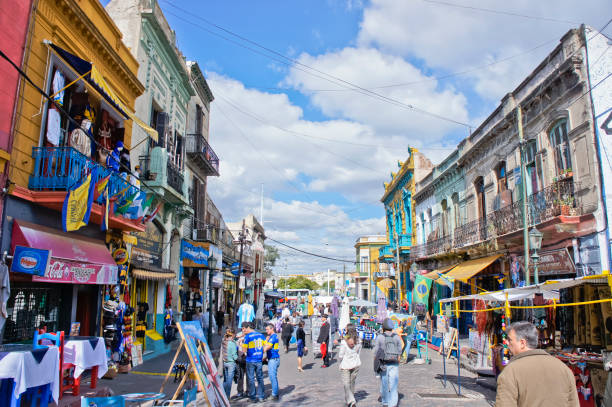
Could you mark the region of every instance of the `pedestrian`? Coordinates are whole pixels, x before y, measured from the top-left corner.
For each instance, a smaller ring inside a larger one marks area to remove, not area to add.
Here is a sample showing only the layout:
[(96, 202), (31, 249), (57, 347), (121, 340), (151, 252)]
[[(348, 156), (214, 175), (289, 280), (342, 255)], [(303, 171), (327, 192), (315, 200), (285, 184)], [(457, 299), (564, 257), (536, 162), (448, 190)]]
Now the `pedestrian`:
[(305, 333), (303, 328), (304, 326), (304, 322), (300, 321), (296, 332), (297, 346), (297, 353), (298, 371), (303, 373), (302, 364), (302, 359), (307, 351)]
[(357, 404), (354, 396), (355, 388), (355, 382), (361, 363), (360, 357), (359, 355), (361, 348), (356, 330), (353, 328), (351, 329), (347, 329), (347, 333), (341, 343), (338, 357), (340, 361), (340, 368), (341, 376), (344, 388), (346, 405), (349, 407), (353, 407)]
[(291, 316), (291, 312), (289, 308), (289, 305), (285, 304), (285, 305), (282, 311), (282, 315), (283, 321), (286, 317), (287, 318)]
[(533, 406), (578, 407), (579, 403), (574, 375), (565, 364), (545, 351), (537, 348), (538, 344), (538, 330), (532, 323), (525, 321), (511, 323), (507, 331), (508, 347), (513, 356), (497, 379), (496, 407), (522, 407)]
[(280, 363), (279, 346), (279, 341), (276, 333), (275, 332), (275, 328), (271, 323), (266, 326), (266, 335), (267, 333), (266, 343), (264, 348), (268, 362), (268, 374), (271, 384), (271, 396), (266, 400), (273, 401), (279, 401), (279, 393), (278, 378), (277, 374)]
[(293, 326), (290, 321), (290, 317), (286, 317), (281, 327), (281, 335), (285, 349), (285, 353), (288, 353), (289, 351), (290, 342), (293, 331)]
[(317, 339), (317, 343), (321, 344), (321, 349), (323, 361), (321, 368), (327, 368), (330, 363), (329, 347), (330, 325), (327, 318), (327, 314), (323, 314), (321, 318), (322, 320), (322, 324), (320, 328), (319, 335)]
[(247, 397), (247, 391), (248, 387), (244, 385), (247, 377), (246, 372), (246, 351), (243, 346), (244, 343), (245, 333), (244, 334), (245, 329), (242, 329), (242, 332), (238, 333), (236, 337), (237, 341), (238, 353), (238, 358), (236, 362), (236, 372), (235, 377), (237, 384), (237, 395), (232, 398), (235, 399), (239, 399)]
[(383, 406), (394, 407), (398, 404), (398, 397), (399, 363), (403, 346), (403, 342), (400, 336), (393, 332), (394, 324), (390, 318), (385, 318), (382, 325), (383, 331), (382, 335), (377, 336), (373, 352), (374, 356), (375, 370), (380, 376), (381, 380), (381, 396)]
[(204, 325), (203, 320), (204, 318), (201, 312), (201, 308), (200, 307), (196, 307), (194, 314), (192, 314), (192, 321), (196, 321), (199, 322), (200, 326), (204, 329)]
[(216, 311), (215, 318), (218, 330), (218, 332), (220, 335), (223, 331), (223, 330), (225, 315), (224, 311), (221, 309), (220, 309)]
[(235, 332), (231, 329), (227, 329), (224, 338), (221, 349), (222, 350), (223, 368), (223, 384), (226, 395), (229, 401), (232, 385), (236, 370), (236, 364), (238, 357), (238, 350), (237, 345), (234, 339), (235, 337)]
[(265, 337), (260, 333), (255, 331), (253, 322), (246, 321), (242, 323), (243, 332), (245, 333), (244, 343), (241, 345), (246, 352), (246, 366), (249, 397), (252, 402), (264, 402), (264, 391), (263, 374), (262, 365), (265, 342)]

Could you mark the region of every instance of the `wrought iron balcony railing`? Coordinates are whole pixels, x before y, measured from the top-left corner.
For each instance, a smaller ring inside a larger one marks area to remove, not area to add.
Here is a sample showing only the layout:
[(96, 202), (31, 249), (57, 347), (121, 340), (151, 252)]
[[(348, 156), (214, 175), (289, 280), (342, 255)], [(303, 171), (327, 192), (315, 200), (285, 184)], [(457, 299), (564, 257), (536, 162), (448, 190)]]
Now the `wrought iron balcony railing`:
[(167, 165), (167, 184), (180, 194), (182, 195), (184, 178), (182, 173), (172, 164), (170, 160), (168, 160)]
[(90, 159), (71, 147), (33, 147), (32, 154), (35, 163), (33, 173), (30, 177), (28, 187), (32, 190), (54, 190), (58, 191), (67, 190), (83, 180), (96, 167), (95, 176), (92, 180), (94, 183), (110, 175), (108, 186), (110, 197), (126, 189), (131, 196), (140, 189), (132, 185), (118, 173), (107, 168)]
[[(523, 201), (520, 200), (491, 213), (484, 217), (466, 223), (456, 228), (452, 236), (446, 236), (411, 248), (411, 260), (436, 255), (447, 252), (451, 249), (455, 249), (473, 245), (491, 239), (509, 234), (523, 229)], [(576, 185), (570, 177), (557, 182), (538, 192), (527, 197), (527, 212), (529, 225), (538, 225), (560, 215), (580, 215), (582, 211), (582, 205), (576, 201), (575, 192)]]
[(394, 255), (393, 252), (393, 247), (389, 245), (385, 245), (379, 249), (379, 257), (391, 257)]
[(188, 134), (186, 137), (186, 151), (188, 158), (194, 161), (194, 162), (202, 172), (206, 176), (210, 175), (219, 176), (219, 159), (216, 154), (202, 134)]

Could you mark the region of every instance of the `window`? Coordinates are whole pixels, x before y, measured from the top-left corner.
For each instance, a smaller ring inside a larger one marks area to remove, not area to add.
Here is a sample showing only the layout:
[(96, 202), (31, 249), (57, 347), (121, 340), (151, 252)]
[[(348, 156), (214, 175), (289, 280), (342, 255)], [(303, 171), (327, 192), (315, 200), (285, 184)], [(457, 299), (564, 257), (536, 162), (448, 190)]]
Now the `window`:
[(530, 195), (539, 191), (542, 181), (541, 156), (537, 154), (537, 144), (536, 140), (530, 140), (526, 145), (524, 154), (527, 178), (527, 194)]
[(498, 193), (500, 193), (506, 190), (508, 185), (507, 180), (506, 164), (507, 163), (503, 162), (498, 165), (498, 166), (496, 170), (496, 174), (498, 187)]
[(554, 151), (554, 158), (557, 170), (557, 174), (560, 174), (571, 168), (571, 161), (569, 145), (567, 134), (567, 120), (563, 119), (553, 126), (549, 133), (550, 141)]
[(453, 215), (454, 221), (453, 228), (458, 228), (461, 224), (460, 212), (459, 203), (459, 198), (458, 193), (454, 193), (452, 196)]

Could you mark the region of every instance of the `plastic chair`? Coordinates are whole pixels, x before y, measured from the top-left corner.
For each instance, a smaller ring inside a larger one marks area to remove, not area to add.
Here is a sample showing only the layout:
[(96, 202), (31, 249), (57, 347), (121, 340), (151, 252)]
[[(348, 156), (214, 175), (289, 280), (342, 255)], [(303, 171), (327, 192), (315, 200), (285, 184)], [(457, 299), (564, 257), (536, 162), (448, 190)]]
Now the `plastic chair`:
[[(53, 333), (46, 333), (45, 330), (37, 330), (34, 332), (33, 349), (39, 349), (46, 348), (50, 345), (57, 346), (60, 354), (60, 368), (63, 359), (64, 331), (60, 331)], [(42, 407), (46, 407), (51, 397), (51, 393), (50, 384), (30, 388), (28, 388), (23, 397), (23, 399), (28, 401), (33, 406), (38, 405)], [(60, 380), (61, 378), (61, 371), (60, 373)]]
[(51, 344), (60, 348), (60, 353), (63, 347), (64, 337), (64, 331), (59, 331), (55, 333), (40, 333), (37, 329), (34, 333), (33, 345), (33, 349), (39, 349), (48, 347), (47, 343), (40, 343), (43, 341), (50, 342)]
[(81, 407), (126, 407), (125, 399), (121, 396), (114, 396), (110, 397), (81, 397)]

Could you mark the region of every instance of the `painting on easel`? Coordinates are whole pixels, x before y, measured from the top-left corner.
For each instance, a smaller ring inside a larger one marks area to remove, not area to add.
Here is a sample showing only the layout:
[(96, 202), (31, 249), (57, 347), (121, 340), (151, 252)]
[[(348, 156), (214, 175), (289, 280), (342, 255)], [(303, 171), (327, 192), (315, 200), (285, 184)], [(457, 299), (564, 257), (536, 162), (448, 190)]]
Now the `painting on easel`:
[(209, 404), (214, 407), (229, 407), (230, 404), (226, 396), (222, 385), (218, 379), (218, 372), (214, 362), (203, 331), (199, 322), (195, 321), (178, 322), (177, 324), (181, 338), (184, 342), (192, 368), (197, 378), (200, 388), (204, 390), (207, 399)]

